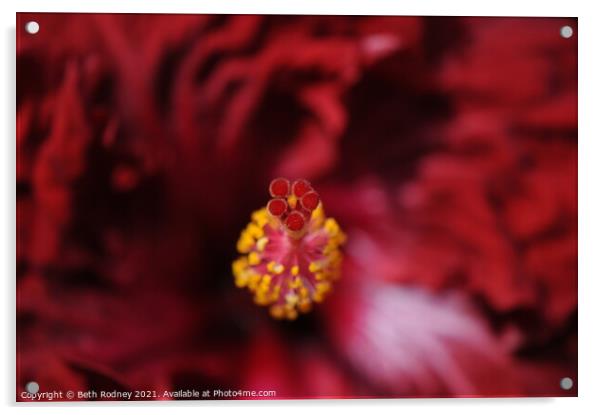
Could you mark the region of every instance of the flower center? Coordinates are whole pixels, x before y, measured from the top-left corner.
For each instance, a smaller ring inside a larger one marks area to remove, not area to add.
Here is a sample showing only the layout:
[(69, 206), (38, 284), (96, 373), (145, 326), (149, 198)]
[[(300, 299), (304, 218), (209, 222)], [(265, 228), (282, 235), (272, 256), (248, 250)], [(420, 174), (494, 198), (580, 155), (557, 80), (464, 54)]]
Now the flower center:
[(238, 251), (242, 254), (233, 264), (233, 270), (236, 286), (248, 288), (254, 295), (255, 302), (260, 305), (269, 306), (271, 315), (277, 318), (295, 319), (299, 312), (309, 312), (312, 308), (312, 304), (321, 302), (327, 292), (331, 290), (332, 282), (339, 277), (342, 258), (340, 247), (345, 241), (345, 236), (334, 219), (325, 217), (322, 205), (318, 194), (307, 180), (297, 180), (291, 185), (287, 179), (277, 178), (270, 183), (269, 192), (272, 197), (265, 208), (253, 213), (251, 222), (241, 234), (237, 246)]

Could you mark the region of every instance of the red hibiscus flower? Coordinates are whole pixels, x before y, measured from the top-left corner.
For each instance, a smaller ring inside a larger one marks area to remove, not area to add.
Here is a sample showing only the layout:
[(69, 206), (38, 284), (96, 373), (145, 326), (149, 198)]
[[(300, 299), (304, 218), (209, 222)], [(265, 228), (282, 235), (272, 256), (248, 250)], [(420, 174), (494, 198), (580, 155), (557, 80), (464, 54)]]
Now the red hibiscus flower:
[[(18, 14), (17, 47), (17, 399), (29, 381), (39, 382), (41, 390), (153, 390), (150, 400), (178, 398), (163, 391), (210, 390), (212, 399), (243, 398), (386, 397), (576, 395), (560, 388), (560, 378), (576, 376), (576, 153), (576, 38), (561, 38), (560, 27), (577, 21), (552, 19), (286, 16)], [(253, 212), (266, 206), (270, 197), (280, 201), (266, 209), (276, 220), (269, 236), (281, 238), (279, 248), (242, 265), (260, 275), (253, 284), (260, 303), (293, 304), (295, 312), (279, 307), (271, 314), (293, 320), (276, 320), (235, 284), (249, 286), (250, 274), (235, 280), (231, 265), (237, 257), (237, 240)], [(314, 187), (290, 200), (291, 192), (267, 194), (274, 177), (307, 178)], [(318, 226), (322, 210), (340, 226), (342, 256), (319, 262), (334, 233)], [(329, 297), (301, 291), (296, 284), (314, 283), (327, 277)], [(310, 262), (278, 261), (278, 257), (303, 250)], [(263, 396), (212, 394), (216, 391), (275, 391)], [(311, 278), (294, 278), (293, 266), (313, 267)], [(40, 23), (40, 32), (32, 36), (22, 28), (30, 19)], [(276, 279), (287, 296), (268, 290)], [(322, 275), (324, 265), (337, 279)]]

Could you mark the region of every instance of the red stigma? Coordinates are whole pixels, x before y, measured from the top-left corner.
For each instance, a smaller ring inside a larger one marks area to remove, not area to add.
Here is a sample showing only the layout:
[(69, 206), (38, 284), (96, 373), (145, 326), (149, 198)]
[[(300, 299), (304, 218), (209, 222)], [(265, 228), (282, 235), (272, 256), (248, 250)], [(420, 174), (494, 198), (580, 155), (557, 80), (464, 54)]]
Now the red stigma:
[(304, 216), (300, 213), (296, 211), (294, 211), (286, 218), (285, 223), (289, 230), (296, 232), (296, 231), (300, 231), (305, 225), (305, 220)]
[(290, 184), (288, 180), (283, 178), (276, 178), (270, 183), (269, 187), (269, 191), (272, 197), (279, 197), (286, 198), (290, 193)]
[(292, 190), (294, 195), (298, 198), (300, 198), (312, 189), (310, 183), (305, 180), (299, 179), (294, 182), (292, 186)]
[(268, 212), (272, 215), (278, 217), (282, 215), (287, 211), (288, 205), (286, 201), (284, 199), (276, 198), (277, 199), (272, 199), (268, 202), (267, 207)]
[(306, 193), (305, 193), (300, 200), (301, 206), (306, 209), (310, 211), (313, 211), (318, 205), (320, 201), (320, 199), (318, 193), (314, 191), (310, 191)]
[[(282, 226), (287, 230), (291, 232), (293, 237), (297, 238), (302, 236), (307, 223), (311, 221), (313, 211), (317, 208), (320, 203), (320, 198), (318, 194), (307, 180), (301, 179), (295, 180), (291, 187), (290, 181), (284, 178), (278, 178), (271, 181), (269, 188), (269, 192), (272, 196), (266, 207), (268, 212), (272, 217), (277, 218)], [(290, 198), (291, 190), (294, 197)]]

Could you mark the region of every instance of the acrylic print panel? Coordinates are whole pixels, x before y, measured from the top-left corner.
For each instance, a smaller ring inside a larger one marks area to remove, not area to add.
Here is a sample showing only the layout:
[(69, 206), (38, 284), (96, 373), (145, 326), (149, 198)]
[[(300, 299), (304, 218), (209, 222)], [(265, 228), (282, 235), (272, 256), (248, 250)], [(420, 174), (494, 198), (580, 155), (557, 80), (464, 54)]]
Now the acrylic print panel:
[(56, 14), (17, 14), (17, 401), (222, 399), (577, 396), (577, 19), (546, 18)]

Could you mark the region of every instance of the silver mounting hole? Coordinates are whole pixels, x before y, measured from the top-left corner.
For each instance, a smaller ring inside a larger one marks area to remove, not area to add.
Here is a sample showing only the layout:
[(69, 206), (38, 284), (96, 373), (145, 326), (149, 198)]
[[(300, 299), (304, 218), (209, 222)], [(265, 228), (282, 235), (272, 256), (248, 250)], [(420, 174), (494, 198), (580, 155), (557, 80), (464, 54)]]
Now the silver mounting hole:
[(572, 37), (573, 33), (573, 28), (570, 26), (567, 25), (560, 28), (560, 34), (563, 38), (567, 39)]
[(573, 380), (569, 377), (565, 377), (560, 380), (560, 387), (564, 390), (568, 390), (572, 389), (573, 385)]
[(26, 23), (25, 28), (26, 32), (30, 34), (35, 34), (39, 32), (40, 28), (39, 23), (35, 21), (30, 21)]
[(39, 390), (39, 385), (37, 382), (33, 381), (29, 382), (28, 382), (25, 387), (26, 391), (32, 394), (36, 394)]

